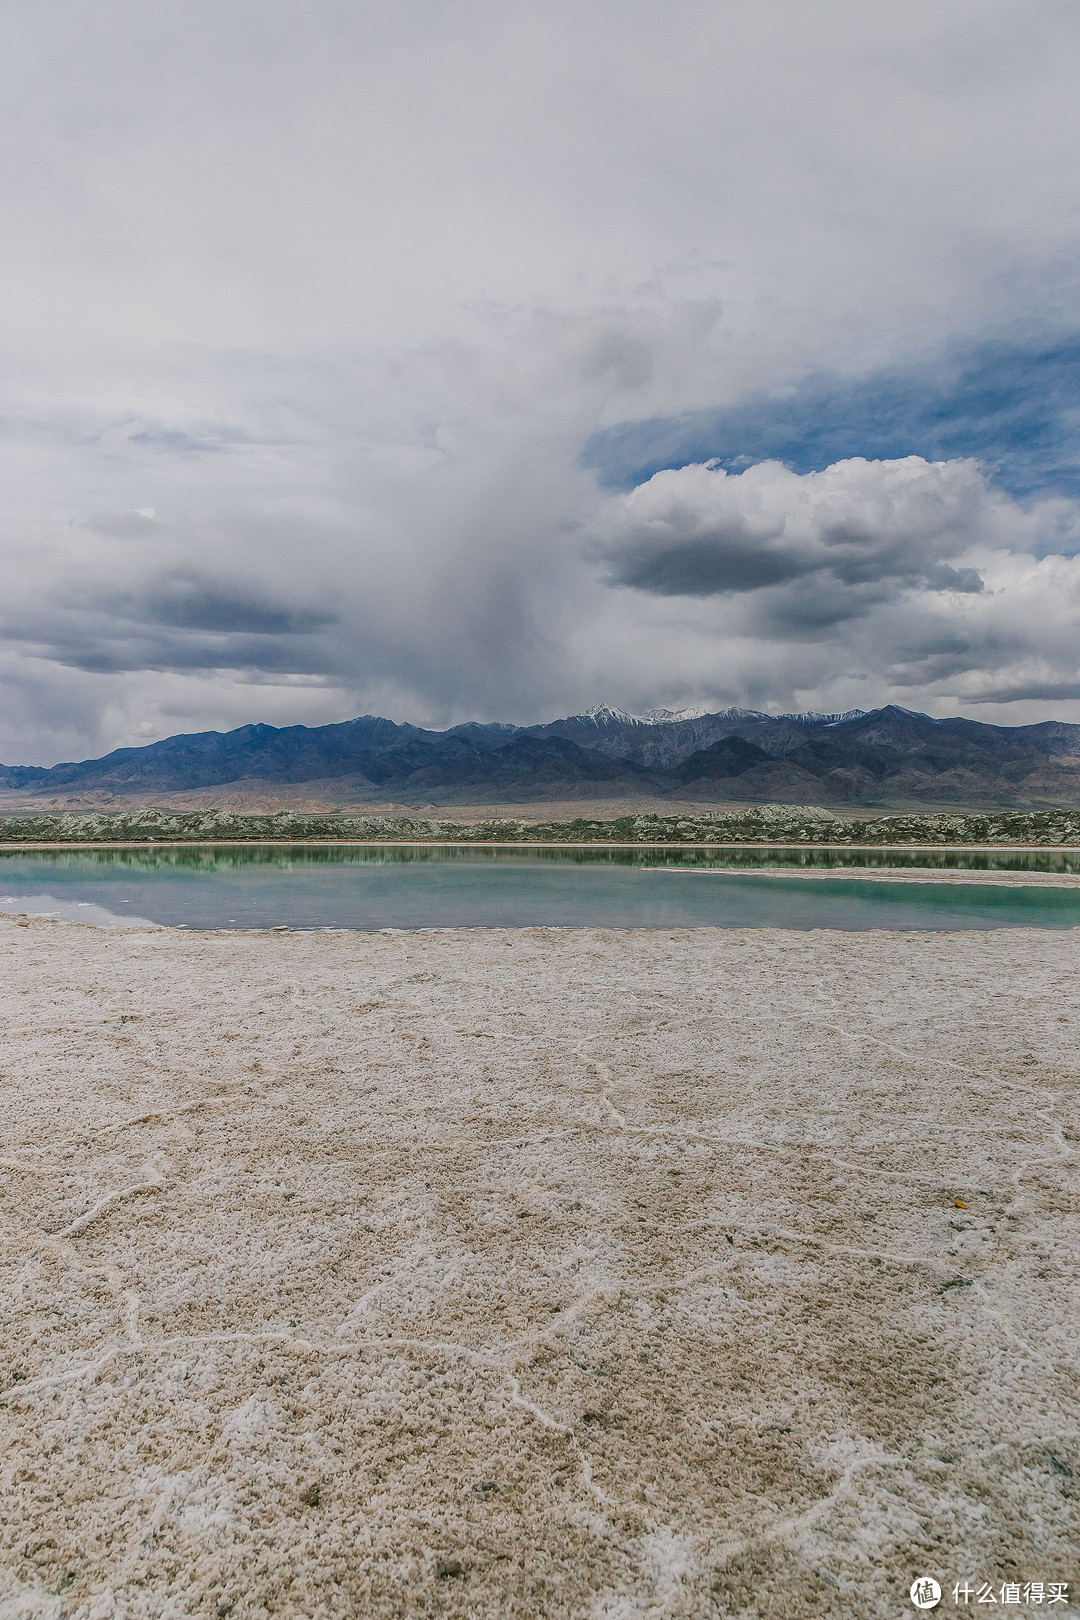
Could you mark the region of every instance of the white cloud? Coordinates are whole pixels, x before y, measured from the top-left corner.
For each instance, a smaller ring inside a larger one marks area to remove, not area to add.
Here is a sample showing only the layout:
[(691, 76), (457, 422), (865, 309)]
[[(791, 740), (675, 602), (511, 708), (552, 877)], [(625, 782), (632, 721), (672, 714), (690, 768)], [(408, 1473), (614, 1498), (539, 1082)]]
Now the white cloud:
[[(1031, 542), (1046, 515), (1028, 512), (990, 488), (977, 465), (968, 459), (934, 463), (912, 456), (897, 460), (846, 459), (820, 472), (798, 475), (776, 462), (763, 462), (735, 476), (709, 464), (659, 472), (625, 497), (610, 502), (595, 524), (600, 553), (608, 560), (613, 582), (664, 595), (708, 596), (799, 583), (798, 610), (825, 622), (863, 612), (870, 602), (904, 588), (976, 592), (984, 587), (973, 566), (956, 562), (976, 544)], [(1061, 543), (1061, 503), (1053, 504), (1055, 539)], [(1080, 525), (1070, 507), (1073, 540), (1080, 549)]]
[(594, 517), (592, 548), (605, 562), (623, 605), (617, 637), (633, 638), (638, 670), (661, 686), (675, 674), (669, 650), (676, 647), (687, 681), (677, 695), (690, 698), (720, 690), (772, 708), (796, 692), (808, 706), (831, 708), (893, 700), (943, 713), (959, 708), (1030, 701), (1028, 710), (1001, 713), (1001, 719), (1031, 718), (1037, 704), (1074, 702), (1080, 695), (1076, 631), (1080, 606), (1080, 505), (1060, 498), (1024, 504), (1007, 497), (969, 460), (933, 463), (911, 457), (892, 461), (851, 459), (800, 477), (776, 463), (762, 463), (735, 477), (701, 464), (660, 473), (625, 496), (610, 498)]

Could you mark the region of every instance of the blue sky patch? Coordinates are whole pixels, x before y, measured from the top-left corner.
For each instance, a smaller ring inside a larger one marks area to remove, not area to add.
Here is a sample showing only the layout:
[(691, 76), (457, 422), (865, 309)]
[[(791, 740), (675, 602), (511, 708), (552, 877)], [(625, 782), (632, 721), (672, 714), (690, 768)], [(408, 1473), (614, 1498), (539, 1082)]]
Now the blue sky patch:
[(1080, 497), (1080, 334), (1034, 344), (996, 340), (955, 348), (935, 363), (881, 369), (856, 379), (825, 373), (811, 375), (782, 397), (750, 396), (735, 406), (618, 425), (592, 435), (582, 454), (583, 465), (596, 469), (605, 487), (630, 488), (663, 469), (712, 460), (734, 473), (760, 460), (777, 459), (799, 474), (820, 469), (849, 456), (888, 459), (918, 454), (931, 461), (971, 456), (985, 464), (998, 483), (1018, 497), (1042, 492)]

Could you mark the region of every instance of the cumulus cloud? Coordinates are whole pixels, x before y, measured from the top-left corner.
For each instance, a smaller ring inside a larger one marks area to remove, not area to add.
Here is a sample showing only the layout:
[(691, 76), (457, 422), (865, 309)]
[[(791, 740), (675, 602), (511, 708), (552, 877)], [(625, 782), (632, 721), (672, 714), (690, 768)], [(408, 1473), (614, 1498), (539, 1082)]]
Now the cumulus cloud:
[(976, 464), (967, 460), (933, 464), (915, 456), (891, 461), (844, 460), (822, 471), (799, 476), (775, 461), (762, 463), (734, 476), (710, 463), (663, 471), (607, 506), (598, 523), (598, 549), (608, 563), (612, 582), (663, 595), (707, 596), (813, 580), (831, 594), (838, 616), (846, 613), (841, 603), (866, 601), (866, 587), (979, 592), (984, 584), (975, 567), (954, 564), (975, 543), (1029, 527), (1016, 506), (990, 491)]
[[(781, 692), (799, 692), (808, 706), (836, 708), (891, 699), (945, 713), (971, 704), (1003, 706), (1002, 719), (1032, 718), (1034, 704), (1066, 702), (1075, 696), (1078, 665), (1076, 632), (1080, 611), (1080, 503), (1062, 497), (1019, 503), (1000, 490), (972, 460), (931, 463), (913, 456), (888, 462), (849, 458), (817, 473), (796, 475), (777, 463), (763, 463), (735, 476), (707, 463), (659, 473), (625, 496), (609, 497), (594, 516), (588, 550), (603, 567), (640, 671), (664, 668), (665, 650), (677, 645), (684, 671), (705, 674), (745, 702), (773, 708)], [(1029, 704), (1027, 711), (1008, 713), (1009, 704)]]

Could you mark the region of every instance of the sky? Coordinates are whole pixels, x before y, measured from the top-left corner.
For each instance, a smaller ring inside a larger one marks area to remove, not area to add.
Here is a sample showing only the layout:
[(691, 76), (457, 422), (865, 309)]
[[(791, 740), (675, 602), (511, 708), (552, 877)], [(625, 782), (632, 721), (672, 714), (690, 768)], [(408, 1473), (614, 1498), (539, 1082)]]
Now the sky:
[(337, 721), (367, 712), (438, 727), (469, 719), (538, 722), (606, 701), (624, 708), (866, 709), (883, 703), (1007, 724), (1080, 717), (1080, 178), (1080, 9), (1061, 0), (498, 0), (192, 0), (169, 8), (131, 0), (15, 5), (0, 8), (0, 760), (45, 765), (192, 730)]

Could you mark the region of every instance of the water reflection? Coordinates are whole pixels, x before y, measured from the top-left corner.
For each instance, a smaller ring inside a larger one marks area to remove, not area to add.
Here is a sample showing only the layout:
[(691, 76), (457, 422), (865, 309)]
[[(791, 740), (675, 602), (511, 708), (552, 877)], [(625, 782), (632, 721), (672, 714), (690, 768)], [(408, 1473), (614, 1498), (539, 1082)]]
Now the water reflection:
[(451, 845), (328, 844), (263, 846), (214, 845), (82, 850), (0, 851), (0, 883), (7, 865), (30, 860), (43, 872), (152, 874), (172, 871), (213, 876), (258, 869), (288, 873), (312, 869), (396, 866), (419, 863), (568, 865), (727, 870), (843, 869), (996, 872), (1080, 874), (1080, 852), (1055, 849), (989, 850), (894, 848), (862, 849), (753, 846), (706, 849), (679, 847), (614, 847)]
[[(1080, 886), (990, 882), (942, 883), (935, 874), (951, 871), (1072, 873), (1079, 857), (1062, 851), (808, 850), (804, 848), (671, 849), (388, 845), (288, 846), (175, 846), (9, 853), (0, 858), (0, 909), (91, 915), (90, 906), (179, 928), (235, 928), (611, 927), (929, 928), (1072, 927), (1080, 923)], [(890, 883), (882, 868), (908, 874)], [(797, 873), (820, 868), (813, 883)]]

